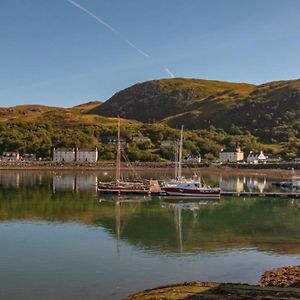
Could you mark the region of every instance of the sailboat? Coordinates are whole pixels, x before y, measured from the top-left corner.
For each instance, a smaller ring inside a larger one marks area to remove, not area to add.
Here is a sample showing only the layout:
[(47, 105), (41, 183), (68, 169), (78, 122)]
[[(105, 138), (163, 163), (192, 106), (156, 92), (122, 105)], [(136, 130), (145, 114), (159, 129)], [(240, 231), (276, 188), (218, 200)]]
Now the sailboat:
[(132, 194), (139, 195), (149, 195), (154, 194), (159, 191), (159, 185), (157, 180), (144, 180), (140, 179), (136, 180), (121, 180), (121, 153), (120, 130), (120, 119), (118, 119), (117, 141), (116, 152), (116, 157), (115, 176), (114, 181), (109, 183), (103, 182), (98, 182), (98, 189), (99, 193), (106, 194), (115, 194), (119, 196), (124, 195)]
[(175, 158), (175, 180), (167, 181), (162, 183), (161, 188), (161, 195), (166, 196), (187, 197), (219, 199), (220, 197), (220, 188), (212, 188), (203, 183), (200, 177), (189, 179), (185, 179), (182, 175), (182, 159), (183, 137), (183, 125), (181, 129), (178, 158), (177, 162), (177, 152)]

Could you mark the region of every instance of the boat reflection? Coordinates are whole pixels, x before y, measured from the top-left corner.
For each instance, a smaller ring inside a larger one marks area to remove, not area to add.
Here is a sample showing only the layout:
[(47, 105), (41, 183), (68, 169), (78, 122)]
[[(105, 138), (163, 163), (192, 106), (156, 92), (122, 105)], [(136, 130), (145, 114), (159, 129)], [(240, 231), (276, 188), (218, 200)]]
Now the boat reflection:
[(184, 253), (183, 235), (182, 228), (183, 224), (182, 211), (191, 211), (193, 214), (192, 228), (196, 226), (197, 222), (198, 222), (197, 217), (198, 216), (197, 211), (201, 209), (201, 207), (209, 205), (218, 205), (220, 202), (220, 200), (210, 199), (198, 199), (193, 198), (171, 197), (163, 197), (163, 201), (161, 207), (168, 209), (174, 209), (174, 222), (177, 234), (178, 242), (178, 249), (179, 253)]
[[(115, 235), (116, 251), (116, 255), (120, 257), (120, 244), (122, 228), (121, 227), (121, 207), (124, 205), (132, 203), (137, 204), (141, 204), (145, 202), (149, 202), (151, 199), (151, 197), (129, 196), (131, 197), (123, 196), (122, 197), (107, 195), (109, 196), (104, 196), (99, 199), (99, 203), (109, 203), (114, 205), (115, 228)], [(125, 223), (124, 227), (124, 229), (126, 225)]]

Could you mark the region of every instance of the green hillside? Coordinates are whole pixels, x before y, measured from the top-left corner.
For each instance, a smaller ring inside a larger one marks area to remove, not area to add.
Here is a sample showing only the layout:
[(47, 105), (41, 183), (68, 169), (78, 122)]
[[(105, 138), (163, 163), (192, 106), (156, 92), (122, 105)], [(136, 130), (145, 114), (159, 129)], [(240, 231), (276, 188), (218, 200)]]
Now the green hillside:
[[(221, 148), (239, 145), (246, 151), (255, 150), (264, 150), (268, 153), (280, 153), (284, 159), (293, 159), (300, 151), (300, 80), (273, 82), (258, 86), (248, 84), (192, 79), (175, 78), (151, 81), (140, 83), (119, 92), (105, 102), (93, 101), (70, 108), (62, 108), (37, 105), (26, 105), (0, 109), (0, 152), (7, 151), (33, 152), (42, 157), (51, 158), (52, 147), (99, 147), (101, 160), (114, 160), (115, 147), (108, 145), (101, 145), (99, 137), (105, 135), (115, 135), (117, 126), (116, 116), (122, 117), (122, 134), (128, 141), (126, 152), (131, 161), (149, 161), (172, 160), (174, 155), (174, 149), (161, 147), (162, 140), (178, 140), (180, 126), (185, 124), (184, 156), (201, 153), (201, 156), (207, 160), (215, 160)], [(134, 136), (148, 136), (152, 141), (146, 145), (132, 142)]]
[(115, 116), (119, 115), (125, 118), (135, 119), (144, 122), (160, 122), (176, 128), (183, 124), (187, 129), (198, 130), (214, 127), (222, 130), (231, 135), (250, 135), (256, 137), (262, 144), (269, 144), (286, 149), (285, 154), (292, 159), (300, 149), (300, 80), (295, 80), (272, 82), (257, 86), (248, 84), (194, 79), (175, 78), (171, 79), (155, 80), (137, 84), (117, 93), (100, 106), (94, 108), (90, 112), (105, 116)]

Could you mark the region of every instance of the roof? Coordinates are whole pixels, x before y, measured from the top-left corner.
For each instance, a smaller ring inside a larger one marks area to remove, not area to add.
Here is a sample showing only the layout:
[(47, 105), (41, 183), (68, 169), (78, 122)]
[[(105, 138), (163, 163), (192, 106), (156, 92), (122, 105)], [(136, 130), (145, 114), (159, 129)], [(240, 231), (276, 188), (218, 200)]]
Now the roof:
[(251, 152), (247, 155), (251, 156), (249, 155), (254, 156), (258, 156), (262, 153), (260, 152), (258, 152), (254, 151), (256, 152)]
[(79, 148), (78, 147), (77, 152), (96, 152), (99, 150), (96, 148)]
[(233, 148), (228, 148), (221, 150), (222, 153), (231, 152), (238, 152), (238, 148), (235, 148), (231, 147)]
[(74, 152), (75, 151), (74, 148), (65, 148), (61, 147), (63, 148), (54, 148), (54, 151), (57, 152)]

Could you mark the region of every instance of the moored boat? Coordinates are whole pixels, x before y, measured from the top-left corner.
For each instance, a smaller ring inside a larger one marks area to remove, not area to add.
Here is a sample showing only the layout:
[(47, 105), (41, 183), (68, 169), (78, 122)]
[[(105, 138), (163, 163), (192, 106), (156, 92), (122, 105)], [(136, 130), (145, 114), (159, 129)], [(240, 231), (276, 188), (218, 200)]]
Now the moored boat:
[(158, 194), (160, 190), (159, 185), (157, 180), (145, 180), (141, 179), (133, 180), (121, 180), (121, 154), (120, 131), (120, 120), (118, 120), (117, 142), (116, 161), (115, 180), (112, 182), (98, 182), (98, 189), (99, 193), (104, 194), (115, 194), (119, 196), (122, 195), (134, 194), (137, 195), (145, 195)]
[(201, 198), (206, 198), (219, 199), (221, 194), (220, 188), (212, 188), (204, 184), (199, 177), (195, 179), (188, 180), (182, 177), (182, 158), (183, 136), (183, 127), (182, 125), (181, 130), (178, 157), (177, 156), (177, 152), (175, 149), (175, 179), (170, 181), (166, 181), (161, 184), (161, 195), (164, 196), (190, 197)]
[(167, 184), (166, 186), (162, 186), (161, 188), (162, 192), (161, 194), (167, 196), (180, 196), (187, 197), (208, 198), (219, 199), (220, 197), (220, 189), (218, 188), (212, 188), (208, 186), (202, 185), (201, 186), (201, 182), (189, 181), (178, 181), (177, 184)]

